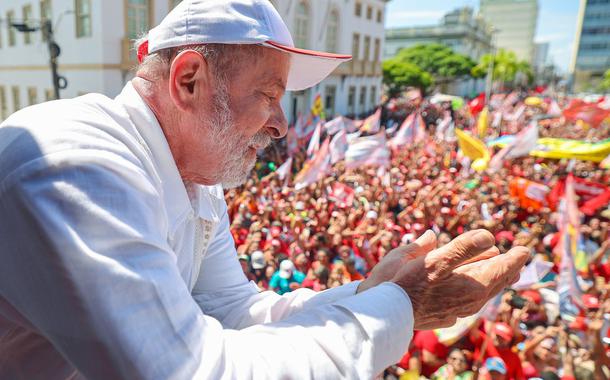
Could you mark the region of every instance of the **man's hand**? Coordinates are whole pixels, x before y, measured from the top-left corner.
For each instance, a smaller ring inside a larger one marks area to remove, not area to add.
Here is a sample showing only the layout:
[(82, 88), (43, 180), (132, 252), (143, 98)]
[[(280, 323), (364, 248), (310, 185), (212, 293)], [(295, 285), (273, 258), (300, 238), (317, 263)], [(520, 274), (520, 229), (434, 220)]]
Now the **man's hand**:
[(503, 255), (499, 255), (498, 249), (494, 246), (495, 240), (492, 234), (484, 230), (474, 230), (461, 235), (448, 244), (427, 254), (421, 253), (430, 247), (431, 239), (422, 237), (424, 250), (411, 249), (419, 254), (410, 260), (404, 260), (401, 266), (397, 260), (394, 265), (400, 266), (392, 280), (406, 291), (413, 305), (415, 329), (421, 330), (452, 326), (457, 318), (471, 315), (479, 311), (485, 303), (504, 288), (518, 280), (520, 271), (530, 255), (526, 247), (516, 247)]
[(436, 248), (436, 235), (429, 229), (413, 243), (394, 249), (384, 256), (382, 260), (373, 268), (369, 277), (358, 285), (357, 293), (361, 292), (387, 281), (391, 281), (401, 267), (409, 261), (426, 254)]

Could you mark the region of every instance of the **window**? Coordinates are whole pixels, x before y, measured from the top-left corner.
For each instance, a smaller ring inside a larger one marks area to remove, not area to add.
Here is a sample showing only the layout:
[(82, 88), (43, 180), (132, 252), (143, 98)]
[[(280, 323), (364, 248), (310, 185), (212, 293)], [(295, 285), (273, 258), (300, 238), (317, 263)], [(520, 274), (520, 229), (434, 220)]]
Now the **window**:
[(325, 91), (325, 103), (324, 101), (325, 109), (325, 115), (327, 119), (328, 120), (334, 117), (335, 110), (336, 96), (336, 86), (326, 86)]
[(55, 96), (54, 91), (53, 89), (46, 89), (45, 92), (45, 101), (48, 101), (55, 100)]
[(33, 105), (37, 103), (37, 89), (34, 87), (29, 87), (28, 90), (28, 101), (29, 105)]
[(16, 43), (16, 32), (12, 25), (13, 22), (15, 17), (14, 16), (14, 11), (8, 11), (6, 15), (7, 23), (8, 31), (7, 29), (8, 37), (8, 45), (13, 47)]
[(372, 108), (376, 107), (378, 103), (377, 94), (377, 90), (375, 86), (373, 86), (371, 87), (370, 98), (370, 105)]
[(362, 3), (358, 1), (355, 4), (355, 16), (360, 17), (362, 14)]
[(90, 37), (92, 33), (91, 24), (91, 5), (90, 0), (75, 0), (75, 10), (76, 32), (76, 37), (79, 38), (86, 37)]
[[(32, 6), (30, 5), (24, 5), (22, 9), (23, 19), (23, 23), (29, 26), (29, 23), (32, 18)], [(32, 41), (31, 36), (31, 32), (23, 32), (24, 39), (24, 43), (27, 44), (31, 44)]]
[[(51, 1), (49, 0), (41, 0), (40, 3), (40, 10), (41, 20), (43, 24), (47, 21), (51, 21), (53, 20), (52, 16)], [(41, 30), (43, 42), (44, 41), (48, 40), (47, 39), (46, 33), (43, 25), (43, 27)]]
[(301, 48), (308, 48), (308, 33), (308, 13), (309, 11), (307, 5), (304, 1), (300, 1), (297, 6), (296, 10), (295, 21), (295, 29), (294, 42), (296, 47)]
[(380, 52), (380, 39), (378, 38), (376, 38), (374, 44), (374, 59), (373, 57), (374, 62), (379, 62), (381, 61)]
[(363, 60), (365, 61), (369, 61), (370, 59), (370, 53), (371, 41), (371, 37), (369, 36), (365, 36), (364, 39), (364, 55)]
[(359, 58), (359, 52), (360, 36), (358, 33), (354, 33), (353, 35), (352, 50), (352, 55), (354, 60), (358, 60)]
[(362, 86), (360, 90), (359, 105), (359, 109), (360, 113), (362, 113), (366, 111), (365, 106), (366, 101), (367, 89), (365, 86)]
[(350, 86), (348, 92), (348, 114), (350, 115), (354, 115), (355, 113), (355, 108), (354, 110), (355, 103), (356, 87), (352, 86)]
[(18, 111), (21, 107), (20, 102), (20, 94), (19, 87), (17, 86), (13, 86), (12, 89), (13, 110), (13, 112), (14, 112)]
[(366, 18), (369, 20), (373, 19), (372, 18), (373, 13), (373, 9), (372, 6), (368, 6), (367, 9)]
[(382, 10), (377, 10), (377, 21), (378, 23), (382, 23), (383, 21), (383, 14)]
[(149, 0), (127, 0), (127, 37), (130, 39), (136, 39), (144, 33), (149, 32), (151, 21), (151, 14), (150, 10), (152, 9), (151, 4), (149, 4)]
[(8, 117), (8, 111), (6, 95), (6, 90), (4, 86), (0, 86), (0, 120), (2, 120)]
[(339, 15), (337, 10), (333, 10), (330, 14), (328, 20), (327, 26), (326, 41), (326, 47), (327, 51), (332, 52), (337, 52), (338, 48), (338, 37), (339, 19)]

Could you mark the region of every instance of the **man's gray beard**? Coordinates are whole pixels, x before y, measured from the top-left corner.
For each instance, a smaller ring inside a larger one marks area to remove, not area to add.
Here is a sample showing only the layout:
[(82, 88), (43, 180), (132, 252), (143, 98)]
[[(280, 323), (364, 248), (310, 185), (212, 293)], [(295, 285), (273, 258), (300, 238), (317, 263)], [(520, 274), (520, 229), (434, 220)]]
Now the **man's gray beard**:
[(236, 129), (233, 118), (233, 114), (229, 106), (229, 100), (228, 89), (224, 80), (220, 80), (217, 87), (218, 91), (214, 99), (214, 111), (212, 116), (208, 119), (208, 123), (213, 129), (213, 139), (218, 148), (217, 152), (220, 153), (215, 157), (210, 157), (210, 159), (223, 159), (222, 166), (217, 182), (222, 184), (223, 188), (227, 189), (241, 186), (247, 179), (254, 167), (256, 160), (249, 160), (248, 155), (250, 146), (267, 146), (271, 141), (271, 137), (262, 129), (254, 135), (251, 140), (245, 143), (241, 135)]

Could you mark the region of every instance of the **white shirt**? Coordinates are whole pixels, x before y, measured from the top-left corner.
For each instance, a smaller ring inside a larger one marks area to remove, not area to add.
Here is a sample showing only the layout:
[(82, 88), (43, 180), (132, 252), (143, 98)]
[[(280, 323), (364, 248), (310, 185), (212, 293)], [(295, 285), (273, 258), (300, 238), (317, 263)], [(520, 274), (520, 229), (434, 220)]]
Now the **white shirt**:
[(237, 260), (221, 186), (186, 185), (182, 181), (159, 123), (130, 83), (116, 99), (93, 95), (41, 104), (13, 114), (0, 127), (0, 379), (57, 379), (61, 378), (126, 379), (370, 378), (400, 359), (412, 338), (413, 316), (410, 300), (401, 288), (388, 282), (355, 296), (356, 283), (318, 293), (303, 288), (283, 296), (261, 291), (246, 279)]

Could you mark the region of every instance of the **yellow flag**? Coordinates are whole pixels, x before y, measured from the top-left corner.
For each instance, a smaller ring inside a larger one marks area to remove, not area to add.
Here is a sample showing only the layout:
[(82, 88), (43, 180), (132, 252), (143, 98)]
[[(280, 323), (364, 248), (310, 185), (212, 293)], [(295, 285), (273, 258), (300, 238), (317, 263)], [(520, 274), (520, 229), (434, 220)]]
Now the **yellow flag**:
[(485, 170), (490, 159), (490, 155), (488, 149), (482, 141), (459, 129), (455, 129), (456, 134), (460, 148), (465, 156), (473, 160), (472, 167), (479, 172)]
[(486, 135), (488, 126), (489, 112), (487, 107), (484, 107), (483, 109), (478, 116), (477, 127), (478, 134), (480, 138), (484, 138)]

